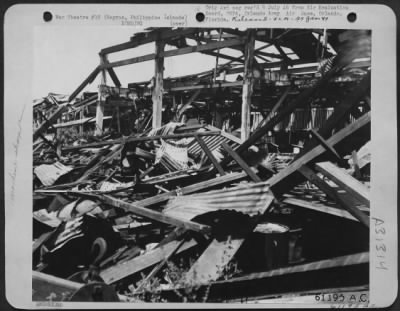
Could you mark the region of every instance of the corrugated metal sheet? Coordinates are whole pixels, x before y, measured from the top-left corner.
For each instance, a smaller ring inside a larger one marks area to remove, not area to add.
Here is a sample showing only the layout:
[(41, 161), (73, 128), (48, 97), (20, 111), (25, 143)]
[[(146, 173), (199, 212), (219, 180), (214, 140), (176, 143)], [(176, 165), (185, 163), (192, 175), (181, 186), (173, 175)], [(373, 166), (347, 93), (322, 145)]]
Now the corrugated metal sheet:
[(239, 186), (227, 189), (211, 191), (192, 195), (180, 196), (170, 199), (163, 213), (181, 219), (190, 220), (199, 215), (220, 210), (231, 210), (252, 216), (264, 213), (269, 204), (274, 199), (267, 183), (263, 182), (261, 183), (253, 183)]
[(188, 169), (189, 158), (188, 157), (188, 147), (173, 143), (168, 143), (161, 139), (161, 147), (157, 150), (155, 163), (160, 163), (170, 172)]
[[(221, 145), (225, 142), (232, 148), (234, 149), (239, 145), (228, 138), (223, 136), (213, 135), (215, 136), (202, 136), (203, 140), (210, 150), (210, 151), (214, 151), (216, 150), (219, 154), (220, 153), (222, 149)], [(194, 156), (197, 155), (202, 152), (202, 148), (201, 147), (198, 143), (197, 141), (193, 141), (193, 143), (189, 145), (189, 146), (188, 150), (189, 154)]]
[(64, 175), (69, 172), (74, 168), (72, 167), (63, 165), (62, 163), (58, 162), (55, 163), (50, 165), (44, 164), (39, 166), (34, 169), (34, 173), (39, 179), (44, 186), (49, 186), (54, 184), (57, 179), (63, 175)]

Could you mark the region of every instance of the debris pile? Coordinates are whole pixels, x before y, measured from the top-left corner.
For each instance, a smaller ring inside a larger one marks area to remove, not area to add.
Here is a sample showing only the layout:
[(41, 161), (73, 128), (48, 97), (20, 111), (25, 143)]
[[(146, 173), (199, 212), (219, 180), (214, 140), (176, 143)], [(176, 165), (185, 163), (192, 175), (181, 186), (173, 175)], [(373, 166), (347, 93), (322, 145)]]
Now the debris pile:
[[(324, 121), (308, 130), (302, 143), (294, 146), (295, 152), (279, 152), (279, 140), (266, 141), (266, 135), (295, 115), (295, 109), (319, 94), (324, 84), (337, 82), (340, 73), (353, 59), (340, 53), (326, 64), (317, 82), (301, 89), (282, 107), (270, 114), (243, 140), (231, 133), (205, 123), (191, 124), (172, 121), (151, 130), (148, 115), (143, 108), (128, 102), (128, 97), (112, 97), (114, 107), (120, 107), (118, 122), (102, 133), (86, 132), (83, 126), (94, 114), (80, 115), (80, 122), (69, 119), (54, 121), (98, 100), (96, 95), (88, 94), (72, 103), (53, 96), (37, 106), (44, 118), (35, 128), (33, 168), (33, 294), (34, 300), (46, 299), (79, 301), (186, 302), (221, 302), (258, 301), (288, 294), (299, 295), (318, 293), (334, 287), (335, 291), (368, 290), (369, 275), (369, 237), (370, 125), (371, 119), (368, 102), (370, 80), (369, 73), (360, 76), (349, 92), (345, 92)], [(125, 107), (140, 120), (125, 134), (121, 107)], [(79, 134), (61, 130), (70, 126), (82, 127)]]

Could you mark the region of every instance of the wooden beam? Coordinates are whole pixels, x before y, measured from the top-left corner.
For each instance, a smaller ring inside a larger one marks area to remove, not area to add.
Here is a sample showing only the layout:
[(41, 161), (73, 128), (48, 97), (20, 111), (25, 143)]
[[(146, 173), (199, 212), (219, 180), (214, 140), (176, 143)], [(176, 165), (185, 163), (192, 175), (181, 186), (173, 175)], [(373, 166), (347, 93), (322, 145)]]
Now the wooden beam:
[(164, 58), (162, 55), (164, 51), (165, 43), (164, 41), (156, 40), (155, 63), (154, 86), (152, 92), (153, 111), (152, 126), (153, 129), (161, 127), (162, 123), (162, 113), (163, 91), (163, 84), (164, 62)]
[(316, 211), (328, 214), (335, 216), (344, 218), (355, 221), (358, 221), (358, 219), (352, 216), (348, 211), (338, 208), (336, 208), (319, 203), (311, 202), (306, 200), (295, 198), (286, 198), (281, 201), (284, 203), (289, 204)]
[[(331, 135), (332, 131), (337, 125), (340, 120), (350, 111), (350, 109), (362, 99), (370, 86), (371, 79), (370, 78), (370, 72), (363, 79), (357, 87), (343, 100), (342, 100), (340, 104), (336, 106), (333, 113), (324, 124), (322, 128), (318, 132), (319, 136), (323, 138), (327, 138)], [(322, 142), (318, 138), (317, 136), (312, 139), (307, 141), (305, 145), (303, 150), (296, 158), (307, 152), (315, 146)]]
[(273, 107), (269, 114), (268, 114), (266, 118), (264, 118), (257, 128), (259, 128), (261, 127), (272, 118), (285, 101), (290, 92), (292, 88), (289, 85), (279, 99)]
[[(114, 84), (117, 88), (119, 88), (121, 87), (121, 83), (113, 68), (107, 68), (107, 71)], [(104, 64), (108, 64), (109, 63), (108, 59), (106, 55), (105, 56), (104, 54), (103, 59)]]
[(138, 293), (142, 291), (143, 287), (145, 287), (150, 280), (157, 275), (157, 274), (177, 252), (182, 246), (185, 242), (183, 238), (180, 243), (168, 253), (162, 261), (156, 266), (153, 269), (146, 277), (139, 286), (135, 289), (135, 293)]
[[(168, 256), (180, 243), (179, 241), (173, 241), (168, 243), (151, 250), (139, 256), (133, 258), (124, 262), (119, 263), (101, 271), (100, 274), (106, 284), (114, 283), (127, 277), (133, 275), (142, 271), (158, 263)], [(198, 244), (193, 240), (185, 242), (177, 251), (178, 254), (193, 247)]]
[[(244, 40), (240, 39), (231, 39), (233, 40), (228, 40), (201, 45), (191, 46), (186, 47), (179, 49), (165, 51), (160, 53), (159, 57), (165, 57), (163, 58), (169, 57), (187, 54), (196, 52), (200, 52), (218, 49), (219, 48), (223, 48), (231, 46), (240, 45), (244, 43)], [(155, 53), (149, 54), (124, 60), (114, 62), (107, 64), (103, 64), (101, 68), (103, 69), (106, 68), (123, 66), (142, 62), (152, 60), (156, 58), (156, 54)]]
[[(256, 225), (257, 221), (256, 221), (249, 226), (241, 229), (244, 232), (242, 237), (233, 238), (229, 235), (225, 240), (219, 241), (214, 238), (207, 248), (184, 276), (182, 280), (186, 286), (190, 286), (202, 284), (208, 284), (209, 282), (217, 280), (222, 274), (228, 264), (232, 259), (244, 242), (247, 235), (253, 231)], [(263, 211), (262, 214), (267, 210), (275, 198), (271, 195), (270, 195)]]
[(361, 179), (362, 176), (361, 173), (358, 158), (357, 152), (354, 149), (352, 153), (352, 158), (354, 170), (354, 174), (357, 179)]
[(44, 301), (48, 300), (51, 293), (55, 293), (55, 297), (51, 300), (56, 301), (67, 300), (72, 297), (74, 293), (84, 286), (84, 284), (79, 283), (71, 281), (51, 275), (43, 273), (36, 271), (32, 271), (32, 301)]
[[(290, 178), (296, 171), (304, 165), (309, 164), (319, 156), (325, 152), (326, 152), (325, 148), (319, 145), (308, 152), (292, 162), (291, 164), (270, 178), (268, 181), (271, 187), (277, 186), (280, 183), (286, 179)], [(349, 125), (345, 128), (336, 133), (326, 141), (330, 144), (334, 146), (346, 138), (350, 136), (355, 132), (360, 129), (366, 126), (370, 125), (371, 119), (370, 111), (363, 116), (358, 119), (353, 123)]]
[(170, 29), (158, 29), (144, 34), (144, 36), (140, 36), (136, 35), (132, 37), (130, 41), (120, 44), (105, 48), (100, 51), (100, 54), (108, 54), (117, 52), (133, 48), (156, 41), (157, 39), (164, 40), (170, 39), (176, 37), (182, 36), (186, 36), (194, 33), (199, 30), (195, 28), (184, 28), (182, 29), (178, 29), (174, 30)]
[(76, 90), (75, 89), (69, 97), (68, 100), (70, 103), (88, 84), (92, 83), (97, 76), (100, 71), (100, 66), (97, 66), (82, 83), (78, 86)]
[(228, 240), (218, 241), (217, 239), (213, 239), (211, 243), (198, 259), (191, 267), (189, 271), (183, 276), (182, 283), (188, 286), (193, 286), (202, 284), (206, 284), (219, 278), (223, 272), (224, 268), (231, 260), (245, 240), (241, 238), (231, 239), (229, 235)]
[[(98, 90), (98, 99), (96, 109), (96, 122), (95, 135), (98, 136), (102, 135), (103, 131), (103, 125), (104, 107), (106, 98), (106, 94), (102, 91), (102, 89), (101, 85), (106, 85), (106, 72), (103, 68), (101, 71), (101, 79), (100, 84)], [(104, 63), (104, 57), (100, 57), (100, 65), (101, 67)]]
[(147, 141), (163, 139), (165, 140), (170, 139), (177, 139), (190, 137), (194, 137), (194, 135), (207, 136), (212, 136), (219, 135), (221, 131), (208, 131), (206, 132), (196, 132), (175, 134), (167, 135), (145, 136), (134, 136), (132, 137), (113, 140), (109, 140), (92, 143), (75, 146), (67, 146), (62, 149), (64, 151), (69, 151), (78, 149), (89, 148), (96, 148), (104, 146), (124, 143), (131, 142)]
[(245, 63), (244, 62), (243, 57), (235, 57), (228, 55), (220, 53), (207, 51), (208, 52), (201, 52), (204, 54), (221, 58), (229, 60), (233, 62)]
[(95, 119), (93, 118), (95, 117), (86, 117), (88, 118), (84, 118), (77, 120), (75, 120), (67, 122), (54, 124), (53, 127), (56, 128), (68, 127), (76, 125), (81, 125), (88, 122)]
[(211, 228), (209, 226), (190, 221), (179, 219), (147, 208), (140, 206), (135, 203), (128, 203), (124, 201), (105, 195), (100, 196), (96, 196), (101, 201), (112, 206), (117, 207), (137, 215), (163, 223), (175, 226), (180, 227), (186, 228), (187, 230), (191, 230), (204, 233), (209, 232)]
[[(265, 125), (258, 129), (246, 140), (240, 145), (236, 151), (239, 154), (255, 143), (259, 139), (264, 136), (267, 131), (272, 130), (274, 126), (280, 122), (287, 116), (292, 113), (295, 108), (302, 106), (309, 101), (311, 96), (323, 85), (339, 70), (344, 66), (348, 65), (354, 58), (344, 56), (340, 54), (336, 57), (337, 61), (334, 67), (319, 80), (317, 82), (314, 86), (305, 90), (298, 96), (287, 105), (280, 113), (269, 120)], [(226, 165), (230, 160), (229, 158), (225, 158), (221, 163), (222, 166)]]
[(177, 113), (177, 121), (179, 121), (183, 113), (192, 103), (198, 97), (201, 92), (201, 88), (197, 88), (195, 92), (194, 91), (186, 103), (181, 107)]
[(175, 83), (169, 87), (165, 88), (165, 90), (172, 91), (172, 92), (177, 91), (186, 91), (191, 90), (206, 89), (217, 88), (236, 87), (240, 87), (244, 84), (243, 83), (242, 81), (235, 81), (231, 82), (218, 82), (210, 84), (208, 82), (207, 84), (201, 83), (193, 85), (194, 84), (179, 86), (179, 83)]
[(330, 162), (321, 162), (316, 164), (316, 169), (326, 176), (347, 192), (354, 196), (358, 200), (362, 203), (368, 206), (370, 205), (369, 194), (370, 196), (369, 190), (366, 186), (346, 172), (346, 171), (338, 167)]
[(67, 110), (69, 105), (70, 104), (66, 103), (59, 106), (58, 107), (50, 117), (46, 120), (34, 131), (33, 136), (33, 141), (34, 141), (42, 135), (53, 123), (57, 121), (57, 119), (61, 116), (63, 112)]
[(327, 143), (325, 139), (317, 132), (315, 130), (311, 129), (310, 132), (315, 139), (330, 153), (334, 156), (337, 160), (342, 161), (342, 159), (333, 147)]
[(348, 202), (345, 197), (338, 195), (337, 191), (327, 184), (323, 179), (316, 175), (312, 169), (305, 165), (302, 165), (298, 170), (305, 178), (315, 185), (344, 208), (359, 221), (365, 225), (369, 228), (369, 217), (355, 206), (352, 202)]
[(231, 148), (225, 143), (222, 143), (222, 146), (228, 153), (239, 165), (254, 182), (260, 182), (262, 181), (239, 155)]
[(253, 72), (254, 53), (255, 43), (255, 29), (251, 29), (247, 31), (246, 35), (244, 59), (245, 60), (244, 69), (244, 74), (242, 94), (241, 124), (241, 139), (244, 140), (248, 139), (250, 135), (250, 122), (251, 102), (251, 98), (253, 91), (253, 83), (254, 85)]
[(195, 138), (196, 140), (207, 156), (211, 161), (221, 176), (226, 174), (222, 167), (221, 167), (219, 163), (214, 156), (206, 144), (199, 135), (195, 135)]

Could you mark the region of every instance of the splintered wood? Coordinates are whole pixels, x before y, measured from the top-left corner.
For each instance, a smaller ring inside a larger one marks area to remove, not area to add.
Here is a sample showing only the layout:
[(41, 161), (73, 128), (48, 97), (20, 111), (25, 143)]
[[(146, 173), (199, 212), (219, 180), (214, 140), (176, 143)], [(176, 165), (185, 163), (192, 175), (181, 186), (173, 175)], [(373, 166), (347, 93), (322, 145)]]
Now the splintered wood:
[[(345, 30), (271, 29), (151, 28), (135, 34), (126, 42), (100, 50), (100, 63), (70, 95), (51, 94), (34, 103), (33, 166), (33, 286), (38, 288), (42, 297), (52, 284), (59, 290), (80, 290), (83, 286), (90, 297), (93, 284), (125, 294), (128, 301), (219, 301), (239, 299), (244, 291), (253, 298), (301, 292), (303, 286), (317, 292), (333, 287), (366, 286), (369, 244), (371, 105), (370, 50), (361, 48), (370, 41), (370, 32), (355, 30), (354, 42)], [(164, 71), (165, 58), (200, 52), (216, 58), (213, 68), (204, 72), (177, 77), (166, 77)], [(153, 60), (151, 79), (122, 86), (114, 68)], [(153, 51), (123, 60), (107, 60), (110, 54), (146, 45), (153, 44)], [(100, 73), (102, 82), (97, 92), (86, 92), (78, 96)], [(321, 45), (321, 35), (330, 43), (330, 50)], [(228, 55), (227, 48), (240, 53), (239, 57)], [(234, 82), (226, 80), (226, 75), (237, 75)], [(107, 85), (106, 73), (115, 86)], [(341, 277), (332, 281), (337, 272)]]

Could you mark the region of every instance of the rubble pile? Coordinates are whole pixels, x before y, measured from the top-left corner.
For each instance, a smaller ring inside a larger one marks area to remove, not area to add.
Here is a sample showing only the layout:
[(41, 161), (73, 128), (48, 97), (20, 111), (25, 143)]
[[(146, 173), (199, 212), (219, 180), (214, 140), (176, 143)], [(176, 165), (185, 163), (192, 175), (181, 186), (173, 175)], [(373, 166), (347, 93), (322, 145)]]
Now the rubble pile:
[[(160, 127), (151, 127), (147, 98), (129, 99), (129, 92), (112, 94), (102, 102), (102, 95), (86, 94), (79, 100), (53, 95), (35, 104), (34, 112), (41, 116), (33, 134), (33, 298), (72, 301), (189, 302), (223, 302), (258, 301), (289, 295), (298, 296), (323, 292), (334, 287), (334, 292), (353, 291), (368, 291), (369, 277), (369, 243), (370, 121), (370, 74), (367, 68), (339, 93), (324, 94), (331, 86), (334, 90), (348, 74), (347, 69), (358, 53), (344, 49), (326, 63), (312, 84), (275, 96), (278, 102), (252, 130), (247, 139), (240, 139), (235, 134), (204, 122), (179, 122), (185, 119), (170, 118)], [(291, 145), (293, 152), (281, 147), (278, 133), (272, 134), (276, 128), (286, 129), (289, 125), (303, 126), (301, 143)], [(100, 107), (104, 101), (106, 109), (100, 113), (109, 130), (99, 131), (88, 126), (97, 116), (92, 103)], [(314, 108), (331, 96), (336, 108), (329, 110), (322, 107), (318, 116)], [(296, 109), (311, 104), (306, 121)], [(175, 38), (175, 30), (165, 30), (164, 38)], [(137, 40), (151, 40), (151, 32)], [(194, 91), (187, 107), (200, 92)], [(98, 67), (87, 80), (100, 71)], [(175, 85), (176, 90), (189, 85)]]

